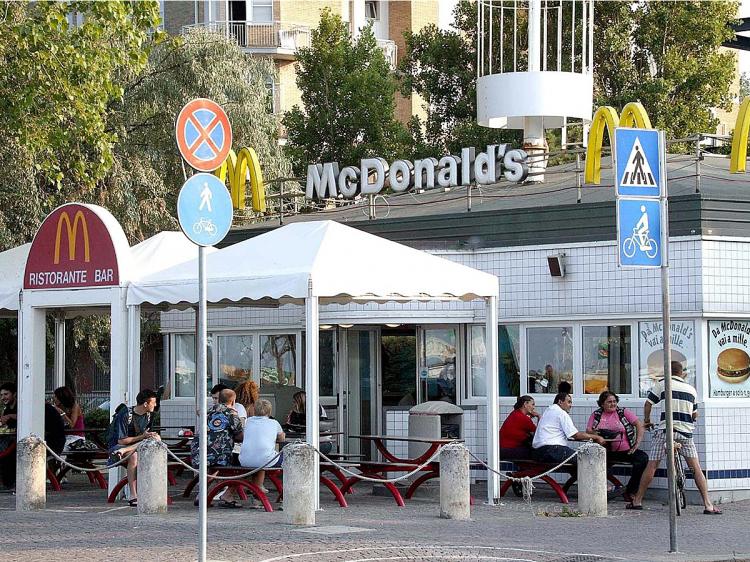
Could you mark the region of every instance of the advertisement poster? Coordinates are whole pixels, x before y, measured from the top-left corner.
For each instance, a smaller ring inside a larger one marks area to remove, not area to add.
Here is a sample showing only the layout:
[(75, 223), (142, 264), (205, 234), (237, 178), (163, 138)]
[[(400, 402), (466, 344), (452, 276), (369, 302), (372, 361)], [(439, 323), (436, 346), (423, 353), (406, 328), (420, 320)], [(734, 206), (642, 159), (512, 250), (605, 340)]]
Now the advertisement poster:
[[(663, 378), (663, 323), (659, 321), (639, 322), (639, 380), (640, 396), (645, 398), (655, 382)], [(695, 330), (693, 321), (672, 321), (670, 331), (672, 360), (681, 362), (686, 373), (686, 381), (695, 387)]]
[(741, 398), (750, 397), (750, 346), (750, 321), (723, 320), (709, 322), (709, 375), (710, 397), (715, 398)]

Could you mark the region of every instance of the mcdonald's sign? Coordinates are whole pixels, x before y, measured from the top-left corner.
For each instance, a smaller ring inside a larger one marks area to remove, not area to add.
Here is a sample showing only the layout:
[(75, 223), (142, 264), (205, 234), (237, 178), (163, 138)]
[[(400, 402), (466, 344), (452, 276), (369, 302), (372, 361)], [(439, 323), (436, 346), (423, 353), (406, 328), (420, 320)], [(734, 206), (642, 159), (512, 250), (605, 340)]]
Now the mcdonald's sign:
[(730, 157), (730, 173), (744, 173), (746, 169), (748, 137), (750, 132), (750, 97), (746, 97), (741, 104), (733, 134), (732, 147)]
[(214, 173), (222, 182), (228, 182), (234, 209), (245, 209), (246, 183), (249, 179), (252, 202), (252, 209), (257, 212), (266, 212), (265, 189), (259, 158), (253, 148), (245, 147), (240, 150), (237, 155), (234, 150), (230, 150), (228, 157)]
[(99, 207), (74, 203), (61, 206), (55, 210), (44, 220), (34, 239), (28, 256), (24, 278), (24, 289), (40, 289), (112, 286), (119, 284), (119, 269), (116, 251), (108, 226), (97, 211)]

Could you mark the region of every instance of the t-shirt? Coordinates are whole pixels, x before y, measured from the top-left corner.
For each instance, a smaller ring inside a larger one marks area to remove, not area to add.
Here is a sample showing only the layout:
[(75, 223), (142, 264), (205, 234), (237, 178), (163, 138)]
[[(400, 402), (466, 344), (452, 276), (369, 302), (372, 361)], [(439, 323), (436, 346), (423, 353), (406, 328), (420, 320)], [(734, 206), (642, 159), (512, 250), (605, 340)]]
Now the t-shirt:
[(235, 411), (237, 414), (239, 418), (243, 420), (247, 418), (247, 413), (245, 408), (242, 404), (235, 402), (235, 403), (232, 407)]
[[(208, 465), (217, 466), (227, 466), (231, 464), (231, 457), (235, 444), (235, 437), (243, 431), (242, 423), (235, 410), (228, 407), (224, 404), (215, 404), (207, 411), (207, 457)], [(199, 439), (196, 434), (191, 447), (191, 454), (193, 466), (199, 466)]]
[(151, 429), (152, 421), (152, 413), (150, 412), (139, 414), (134, 411), (134, 407), (122, 407), (116, 415), (115, 422), (115, 431), (112, 440), (109, 444), (110, 450), (114, 450), (124, 446), (119, 444), (119, 440), (129, 437), (135, 437), (140, 435)]
[(278, 434), (283, 431), (278, 421), (262, 416), (254, 416), (247, 419), (245, 434), (240, 453), (239, 458), (241, 465), (247, 467), (258, 467), (264, 465), (276, 456), (275, 444)]
[[(611, 412), (602, 411), (599, 423), (596, 429), (605, 429), (617, 433), (618, 437), (609, 444), (611, 451), (629, 451), (630, 449), (625, 428), (620, 419), (618, 412), (616, 410)], [(633, 426), (637, 420), (637, 416), (626, 407), (623, 411), (625, 417)], [(592, 413), (587, 424), (587, 430), (592, 431), (595, 417), (595, 413)]]
[(50, 404), (46, 403), (45, 404), (44, 439), (52, 450), (59, 455), (62, 452), (65, 445), (65, 426), (62, 418), (58, 411)]
[(568, 439), (578, 432), (569, 414), (557, 404), (553, 404), (543, 414), (538, 424), (534, 437), (532, 445), (535, 449), (543, 446), (554, 445), (568, 446)]
[[(672, 396), (673, 424), (674, 430), (682, 434), (687, 437), (691, 437), (694, 429), (693, 414), (698, 408), (697, 403), (697, 393), (694, 387), (687, 383), (683, 379), (676, 377), (672, 377)], [(654, 405), (665, 399), (664, 386), (664, 380), (659, 380), (648, 393), (647, 400)], [(666, 426), (666, 414), (664, 408), (661, 413), (658, 429), (665, 430)]]
[(521, 448), (529, 446), (530, 440), (537, 428), (529, 416), (522, 412), (520, 408), (512, 412), (505, 420), (500, 430), (500, 448)]

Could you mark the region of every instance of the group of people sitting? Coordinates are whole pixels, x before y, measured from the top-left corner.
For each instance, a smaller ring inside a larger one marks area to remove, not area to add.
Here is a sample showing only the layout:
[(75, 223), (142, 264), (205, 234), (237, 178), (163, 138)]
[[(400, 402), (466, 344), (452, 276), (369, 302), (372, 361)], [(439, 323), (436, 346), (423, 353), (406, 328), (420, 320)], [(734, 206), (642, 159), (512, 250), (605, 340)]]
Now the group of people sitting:
[[(527, 395), (519, 397), (512, 412), (502, 425), (500, 432), (500, 455), (503, 460), (532, 460), (546, 464), (559, 464), (567, 460), (575, 471), (576, 459), (570, 441), (592, 441), (606, 447), (608, 464), (631, 464), (631, 475), (626, 487), (613, 489), (608, 496), (625, 495), (627, 509), (642, 510), (642, 500), (662, 459), (666, 456), (665, 441), (666, 420), (663, 412), (648, 455), (639, 449), (647, 427), (651, 426), (650, 417), (652, 407), (665, 399), (663, 381), (658, 381), (648, 395), (644, 407), (644, 421), (640, 420), (630, 409), (619, 407), (619, 395), (606, 389), (597, 399), (598, 408), (589, 416), (586, 431), (578, 431), (570, 415), (572, 407), (571, 386), (569, 382), (561, 382), (552, 405), (540, 416), (536, 410), (534, 398)], [(671, 365), (673, 378), (672, 393), (673, 424), (675, 432), (675, 441), (681, 444), (679, 451), (690, 467), (703, 500), (705, 514), (721, 514), (720, 510), (714, 506), (708, 495), (707, 482), (703, 474), (692, 437), (694, 422), (697, 417), (696, 390), (684, 380), (683, 368), (681, 362), (673, 361)]]

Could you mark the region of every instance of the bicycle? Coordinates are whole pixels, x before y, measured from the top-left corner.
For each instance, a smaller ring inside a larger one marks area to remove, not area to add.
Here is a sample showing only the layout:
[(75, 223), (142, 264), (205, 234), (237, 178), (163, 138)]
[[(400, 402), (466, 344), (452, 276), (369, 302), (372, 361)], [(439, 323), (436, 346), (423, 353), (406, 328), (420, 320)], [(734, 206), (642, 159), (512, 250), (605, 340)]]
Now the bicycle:
[[(623, 253), (627, 258), (631, 258), (636, 254), (636, 249), (641, 247), (641, 237), (634, 228), (632, 236), (623, 241)], [(658, 246), (656, 242), (653, 238), (647, 238), (648, 248), (644, 252), (648, 258), (654, 258), (658, 251)]]
[(212, 236), (216, 233), (216, 227), (210, 219), (202, 218), (192, 226), (195, 234), (199, 234), (204, 231), (208, 234)]
[[(681, 456), (679, 452), (682, 447), (681, 443), (674, 441), (674, 462), (676, 515), (680, 516), (683, 509), (687, 508), (687, 499), (685, 491), (685, 487), (687, 479), (685, 468)], [(653, 434), (656, 430), (654, 424), (648, 424), (647, 429)], [(665, 452), (667, 445), (665, 440)]]

